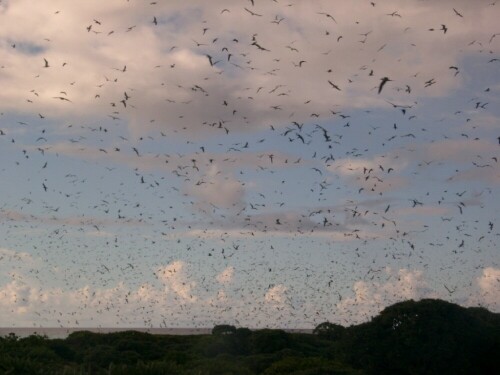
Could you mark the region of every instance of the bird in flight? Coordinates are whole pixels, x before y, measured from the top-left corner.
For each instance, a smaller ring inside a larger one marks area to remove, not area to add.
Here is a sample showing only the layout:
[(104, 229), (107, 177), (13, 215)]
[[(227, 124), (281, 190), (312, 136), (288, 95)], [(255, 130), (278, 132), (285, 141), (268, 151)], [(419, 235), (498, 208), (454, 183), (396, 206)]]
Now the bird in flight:
[(262, 17), (262, 14), (258, 14), (254, 12), (253, 12), (246, 8), (243, 9), (245, 10), (253, 16), (257, 16)]
[(390, 81), (392, 80), (387, 77), (383, 77), (382, 79), (381, 77), (381, 82), (378, 88), (378, 94), (380, 94), (383, 88), (388, 81)]
[(341, 91), (341, 89), (335, 84), (329, 80), (328, 81), (328, 82), (331, 86), (339, 91)]
[(52, 97), (55, 99), (60, 99), (62, 101), (66, 101), (70, 102), (72, 101), (66, 98), (61, 96), (56, 96), (58, 97)]
[(325, 15), (326, 17), (332, 19), (336, 24), (337, 22), (333, 16), (331, 14), (323, 12), (318, 12), (317, 14)]
[(215, 61), (215, 63), (212, 59), (212, 56), (211, 56), (207, 54), (206, 57), (208, 58), (210, 65), (210, 66), (214, 66), (218, 61)]

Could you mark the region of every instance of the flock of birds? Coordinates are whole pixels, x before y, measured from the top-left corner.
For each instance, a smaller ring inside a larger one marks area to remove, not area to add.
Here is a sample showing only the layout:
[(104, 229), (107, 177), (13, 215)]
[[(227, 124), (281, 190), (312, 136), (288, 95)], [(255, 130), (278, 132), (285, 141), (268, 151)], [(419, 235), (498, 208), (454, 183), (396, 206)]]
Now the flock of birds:
[[(371, 42), (378, 30), (349, 15), (337, 15), (334, 2), (328, 3), (332, 10), (316, 9), (315, 3), (254, 0), (209, 3), (209, 21), (192, 9), (166, 13), (158, 1), (142, 5), (123, 0), (124, 19), (140, 9), (143, 21), (118, 29), (106, 23), (106, 13), (74, 28), (76, 34), (96, 50), (114, 47), (119, 56), (101, 72), (80, 71), (78, 57), (49, 55), (58, 35), (39, 40), (40, 51), (26, 54), (26, 40), (13, 40), (3, 49), (30, 62), (32, 77), (17, 115), (6, 107), (0, 117), (0, 146), (6, 154), (0, 166), (4, 200), (0, 205), (0, 227), (6, 241), (0, 256), (0, 267), (13, 267), (2, 282), (18, 289), (1, 288), (2, 325), (29, 311), (33, 324), (69, 326), (82, 325), (210, 326), (219, 321), (250, 326), (309, 326), (341, 316), (344, 324), (366, 319), (375, 311), (357, 306), (374, 303), (376, 309), (397, 298), (430, 295), (454, 299), (467, 303), (473, 296), (472, 280), (486, 267), (498, 267), (498, 232), (494, 197), (499, 183), (498, 140), (475, 123), (490, 115), (498, 133), (497, 82), (474, 88), (475, 96), (444, 104), (435, 120), (420, 109), (433, 107), (426, 95), (438, 101), (439, 90), (452, 91), (474, 74), (463, 62), (437, 58), (436, 77), (417, 71), (407, 76), (405, 48), (428, 51), (414, 35), (403, 10), (384, 11), (380, 2), (359, 2), (358, 6), (402, 34), (381, 45)], [(499, 74), (497, 33), (459, 47), (475, 58), (476, 69)], [(468, 19), (468, 11), (449, 5), (446, 24), (431, 25), (416, 33), (430, 33), (431, 42), (443, 48)], [(386, 288), (391, 283), (405, 289), (404, 276), (418, 278), (421, 270), (437, 276), (419, 290), (404, 291)], [(292, 23), (298, 7), (311, 22), (309, 32)], [(350, 290), (357, 280), (372, 286), (377, 297)], [(360, 66), (342, 66), (343, 54), (359, 55)], [(145, 52), (127, 49), (126, 37), (139, 44), (143, 36)], [(69, 9), (47, 11), (56, 25)], [(148, 56), (153, 37), (159, 38), (160, 55)], [(1, 61), (0, 82), (16, 68)], [(176, 45), (168, 45), (161, 34), (180, 33)], [(200, 19), (195, 29), (186, 12), (195, 12)], [(476, 5), (497, 12), (496, 3)], [(157, 285), (168, 286), (169, 300)], [(125, 44), (113, 46), (114, 36)], [(82, 113), (80, 104), (94, 113)]]

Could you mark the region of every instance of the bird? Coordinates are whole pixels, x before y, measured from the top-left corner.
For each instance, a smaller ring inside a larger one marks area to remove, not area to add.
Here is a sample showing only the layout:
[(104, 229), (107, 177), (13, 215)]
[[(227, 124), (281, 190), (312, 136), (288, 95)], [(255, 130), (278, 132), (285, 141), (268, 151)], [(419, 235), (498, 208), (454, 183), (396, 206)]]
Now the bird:
[(252, 16), (256, 16), (261, 17), (263, 16), (260, 14), (256, 14), (258, 13), (253, 12), (246, 8), (244, 8), (244, 10), (251, 14)]
[(435, 79), (433, 78), (429, 80), (425, 82), (425, 83), (424, 87), (428, 87), (436, 83)]
[(329, 80), (328, 79), (328, 83), (334, 88), (339, 91), (341, 91), (341, 89), (335, 84)]
[(211, 56), (207, 54), (206, 57), (208, 58), (210, 66), (213, 66), (214, 64)]
[(316, 14), (324, 15), (328, 18), (332, 19), (336, 24), (337, 22), (333, 16), (331, 14), (323, 12), (319, 12)]
[(411, 202), (412, 200), (413, 206), (411, 207), (416, 207), (418, 205), (423, 206), (423, 203), (415, 199), (410, 199)]
[(387, 82), (391, 81), (392, 80), (387, 77), (383, 77), (382, 79), (381, 77), (381, 81), (378, 88), (378, 94), (380, 94), (383, 88)]
[[(187, 2), (127, 1), (112, 15), (104, 8), (75, 2), (73, 11), (56, 17), (50, 9), (47, 20), (60, 32), (49, 37), (42, 24), (16, 31), (6, 42), (0, 72), (2, 90), (0, 142), (3, 153), (0, 176), (7, 192), (0, 206), (0, 229), (8, 240), (9, 249), (0, 249), (0, 271), (14, 270), (10, 278), (0, 282), (14, 296), (9, 311), (33, 317), (33, 324), (96, 325), (114, 321), (116, 326), (201, 325), (214, 321), (246, 322), (256, 327), (313, 325), (331, 316), (332, 307), (339, 322), (369, 321), (378, 310), (407, 295), (401, 286), (409, 281), (419, 288), (420, 296), (487, 304), (492, 295), (486, 293), (499, 268), (486, 262), (500, 235), (495, 221), (495, 189), (500, 137), (494, 138), (495, 84), (491, 82), (498, 64), (498, 32), (490, 21), (481, 23), (481, 35), (461, 24), (497, 9), (480, 2), (462, 10), (428, 2), (425, 7), (408, 4), (401, 11), (370, 1), (349, 8), (349, 16), (333, 2), (312, 3), (248, 0), (223, 9), (205, 1), (192, 10)], [(426, 282), (457, 274), (470, 281), (460, 287)], [(416, 12), (431, 25), (423, 27), (407, 16)], [(386, 31), (397, 32), (398, 38), (380, 39)], [(443, 47), (440, 59), (426, 52)], [(14, 7), (1, 7), (8, 20), (13, 11)]]
[(270, 52), (270, 50), (265, 48), (260, 45), (255, 41), (250, 44), (255, 46), (260, 50)]
[(322, 171), (319, 169), (315, 167), (312, 168), (312, 169), (317, 172), (321, 175), (323, 175)]
[(456, 290), (456, 288), (452, 289), (451, 289), (444, 284), (443, 284), (445, 288), (448, 292), (450, 295), (454, 293)]
[(58, 99), (62, 101), (66, 101), (70, 102), (72, 101), (67, 98), (60, 96), (56, 96), (58, 97), (53, 97), (54, 99)]

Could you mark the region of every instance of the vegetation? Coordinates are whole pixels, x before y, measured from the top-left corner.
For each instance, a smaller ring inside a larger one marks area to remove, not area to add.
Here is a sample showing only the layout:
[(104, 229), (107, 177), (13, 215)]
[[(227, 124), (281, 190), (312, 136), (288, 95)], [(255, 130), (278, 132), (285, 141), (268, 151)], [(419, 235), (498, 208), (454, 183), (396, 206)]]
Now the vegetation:
[(208, 375), (217, 374), (294, 374), (299, 375), (334, 374), (494, 374), (497, 370), (497, 357), (500, 352), (500, 314), (492, 313), (482, 308), (465, 308), (439, 300), (423, 300), (418, 302), (408, 301), (389, 306), (370, 322), (355, 326), (345, 327), (327, 322), (318, 325), (312, 334), (290, 333), (280, 330), (265, 329), (253, 331), (228, 325), (215, 326), (211, 335), (174, 336), (170, 335), (154, 335), (133, 331), (105, 334), (100, 334), (83, 331), (72, 333), (65, 339), (51, 339), (36, 334), (22, 339), (12, 334), (0, 339), (0, 374), (186, 374)]

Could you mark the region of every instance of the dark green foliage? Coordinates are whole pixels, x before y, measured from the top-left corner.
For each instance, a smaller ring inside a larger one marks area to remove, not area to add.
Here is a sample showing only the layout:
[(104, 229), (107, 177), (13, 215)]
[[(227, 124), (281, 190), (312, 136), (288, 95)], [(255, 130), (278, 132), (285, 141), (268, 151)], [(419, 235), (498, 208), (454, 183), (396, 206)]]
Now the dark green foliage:
[(36, 334), (23, 339), (13, 335), (0, 338), (0, 374), (63, 374), (68, 375), (107, 374), (160, 374), (197, 375), (293, 374), (297, 375), (336, 374), (493, 374), (498, 370), (497, 359), (500, 348), (500, 314), (494, 314), (482, 308), (465, 308), (439, 300), (423, 300), (419, 302), (407, 301), (388, 307), (370, 322), (346, 328), (329, 322), (322, 323), (315, 328), (314, 334), (288, 333), (282, 330), (265, 329), (253, 331), (228, 325), (215, 326), (211, 335), (174, 336), (150, 334), (130, 331), (107, 334), (99, 334), (85, 331), (73, 333), (66, 339), (50, 339)]
[(340, 375), (350, 375), (361, 374), (361, 372), (354, 370), (343, 364), (322, 358), (314, 357), (307, 358), (297, 357), (288, 357), (272, 364), (264, 373), (266, 375)]
[(492, 368), (492, 350), (498, 350), (500, 337), (499, 332), (500, 324), (499, 315), (489, 313), (481, 318), (481, 312), (464, 308), (444, 301), (427, 299), (419, 302), (407, 301), (388, 307), (370, 322), (348, 329), (348, 336), (340, 345), (347, 361), (374, 374), (441, 374), (448, 373), (459, 374), (488, 373)]
[(212, 330), (212, 334), (215, 335), (223, 335), (234, 334), (236, 331), (236, 327), (231, 325), (216, 325)]
[(313, 334), (317, 335), (322, 338), (330, 340), (338, 340), (342, 338), (346, 330), (343, 326), (329, 322), (325, 322), (320, 324), (313, 330)]
[(291, 339), (289, 334), (281, 330), (262, 329), (254, 332), (252, 336), (252, 351), (255, 353), (274, 353), (278, 351), (289, 347), (291, 343)]
[(107, 374), (112, 375), (148, 375), (181, 374), (183, 373), (179, 366), (171, 362), (157, 361), (146, 362), (139, 362), (133, 366), (121, 364), (116, 365), (112, 364), (109, 366)]
[(65, 361), (72, 361), (76, 359), (76, 355), (74, 350), (73, 350), (68, 346), (64, 340), (58, 339), (52, 339), (54, 340), (49, 340), (47, 343), (48, 348), (50, 348), (57, 356)]

